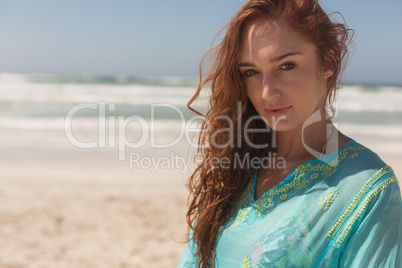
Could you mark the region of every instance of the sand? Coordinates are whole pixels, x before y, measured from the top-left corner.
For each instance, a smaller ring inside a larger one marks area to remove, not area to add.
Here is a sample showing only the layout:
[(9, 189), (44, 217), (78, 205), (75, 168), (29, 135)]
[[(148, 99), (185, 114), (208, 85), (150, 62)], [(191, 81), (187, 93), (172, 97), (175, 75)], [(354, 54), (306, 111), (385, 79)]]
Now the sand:
[[(35, 145), (34, 141), (14, 142), (2, 140), (0, 154), (0, 267), (12, 268), (105, 267), (109, 268), (120, 267), (176, 267), (185, 245), (179, 241), (185, 241), (187, 228), (185, 223), (186, 203), (186, 192), (184, 184), (190, 173), (174, 167), (159, 169), (154, 173), (149, 169), (130, 168), (129, 161), (118, 161), (116, 150), (91, 150), (77, 149), (67, 145), (43, 147)], [(158, 150), (143, 149), (135, 151), (145, 156), (168, 157), (172, 152), (179, 155), (186, 155), (185, 144), (175, 148)], [(400, 154), (382, 153), (382, 157), (391, 163), (400, 178), (402, 178)], [(377, 141), (371, 140), (374, 146)]]
[(150, 170), (130, 168), (128, 161), (118, 161), (115, 152), (93, 152), (86, 150), (45, 149), (2, 146), (0, 157), (1, 162), (0, 171), (1, 176), (0, 197), (0, 267), (16, 268), (21, 267), (53, 268), (58, 267), (176, 267), (185, 245), (178, 242), (186, 240), (186, 193), (184, 183), (189, 174), (183, 174), (177, 169), (163, 169), (153, 174)]

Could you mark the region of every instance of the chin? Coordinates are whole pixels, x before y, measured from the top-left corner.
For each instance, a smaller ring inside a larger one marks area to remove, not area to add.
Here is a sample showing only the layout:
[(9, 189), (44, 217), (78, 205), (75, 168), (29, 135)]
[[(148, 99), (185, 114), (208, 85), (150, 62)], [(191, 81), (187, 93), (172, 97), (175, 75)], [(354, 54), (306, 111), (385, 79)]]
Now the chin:
[(285, 119), (284, 120), (276, 121), (271, 118), (267, 119), (268, 118), (264, 118), (264, 121), (268, 124), (271, 129), (277, 132), (288, 131), (293, 129), (297, 127), (297, 124), (292, 123)]

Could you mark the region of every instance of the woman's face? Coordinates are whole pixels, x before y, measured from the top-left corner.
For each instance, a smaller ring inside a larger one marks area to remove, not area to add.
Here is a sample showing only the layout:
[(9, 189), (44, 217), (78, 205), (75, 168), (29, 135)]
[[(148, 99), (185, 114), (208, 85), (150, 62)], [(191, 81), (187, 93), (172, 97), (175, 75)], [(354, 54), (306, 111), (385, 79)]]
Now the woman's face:
[(250, 25), (246, 30), (243, 42), (244, 49), (240, 55), (239, 68), (246, 85), (248, 97), (259, 114), (265, 119), (272, 129), (279, 131), (290, 130), (302, 125), (307, 118), (314, 112), (322, 108), (325, 91), (325, 80), (332, 75), (331, 71), (322, 69), (315, 47), (312, 43), (308, 42), (304, 37), (290, 27), (287, 23), (278, 21), (262, 21)]

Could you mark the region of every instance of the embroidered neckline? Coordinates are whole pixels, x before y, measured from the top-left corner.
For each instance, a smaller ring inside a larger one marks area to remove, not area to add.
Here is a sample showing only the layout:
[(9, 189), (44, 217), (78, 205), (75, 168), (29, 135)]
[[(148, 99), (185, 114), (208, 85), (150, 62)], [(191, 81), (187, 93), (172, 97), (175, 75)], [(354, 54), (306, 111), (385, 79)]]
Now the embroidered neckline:
[[(363, 147), (360, 149), (367, 149), (367, 148), (353, 140), (351, 140), (342, 147), (336, 151), (330, 154), (316, 159), (312, 159), (305, 162), (297, 167), (293, 170), (280, 182), (262, 195), (259, 199), (255, 200), (254, 196), (258, 171), (253, 172), (252, 177), (251, 193), (250, 191), (252, 201), (257, 202), (266, 195), (269, 195), (270, 191), (274, 191), (278, 188), (282, 188), (282, 185), (286, 185), (289, 180), (294, 177), (293, 181), (301, 177), (307, 172), (316, 169), (316, 171), (322, 170), (326, 171), (324, 175), (329, 176), (336, 172), (336, 166), (347, 156), (348, 152), (351, 147)], [(315, 173), (311, 175), (311, 179), (315, 179), (319, 177), (319, 173)], [(320, 164), (311, 165), (311, 162), (319, 162)], [(358, 145), (351, 146), (352, 142)], [(333, 158), (333, 160), (329, 162), (328, 160)], [(355, 154), (359, 155), (356, 151), (352, 158)], [(301, 189), (306, 187), (302, 187)]]
[[(236, 209), (237, 213), (233, 226), (235, 228), (247, 220), (254, 208), (256, 218), (262, 215), (264, 211), (272, 206), (274, 198), (280, 194), (280, 199), (278, 202), (286, 200), (291, 189), (303, 189), (309, 186), (311, 182), (321, 176), (324, 177), (328, 177), (334, 174), (337, 169), (337, 165), (349, 155), (349, 151), (354, 153), (349, 156), (353, 158), (358, 157), (359, 151), (368, 149), (364, 146), (359, 144), (352, 139), (341, 148), (334, 152), (321, 158), (309, 160), (296, 168), (282, 181), (263, 194), (258, 200), (254, 200), (254, 194), (257, 174), (258, 170), (253, 173), (252, 178), (253, 178), (241, 196), (240, 201)], [(310, 177), (301, 178), (308, 172), (311, 172)]]

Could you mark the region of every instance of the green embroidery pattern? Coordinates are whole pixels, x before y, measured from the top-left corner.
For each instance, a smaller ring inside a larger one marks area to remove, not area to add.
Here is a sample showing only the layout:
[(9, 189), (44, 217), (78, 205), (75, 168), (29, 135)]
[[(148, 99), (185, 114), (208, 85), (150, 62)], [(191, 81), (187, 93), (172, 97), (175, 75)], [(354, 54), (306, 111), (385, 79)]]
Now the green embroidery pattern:
[(245, 258), (243, 261), (243, 266), (242, 264), (241, 268), (251, 268), (251, 260), (249, 256), (247, 254)]
[[(362, 199), (371, 186), (383, 176), (388, 173), (392, 171), (391, 167), (387, 166), (382, 168), (368, 180), (353, 200), (352, 202), (344, 213), (338, 220), (334, 226), (331, 229), (328, 234), (328, 238), (333, 238), (342, 225), (355, 209)], [(353, 222), (354, 224), (354, 220), (352, 220)]]
[(327, 210), (330, 206), (334, 200), (335, 198), (338, 194), (339, 193), (337, 188), (333, 187), (333, 188), (328, 189), (321, 197), (318, 203), (324, 210)]
[[(296, 168), (293, 181), (278, 188), (273, 188), (265, 195), (253, 203), (253, 199), (251, 193), (253, 186), (252, 180), (240, 199), (241, 201), (237, 207), (238, 212), (235, 220), (233, 224), (234, 229), (247, 220), (254, 208), (255, 211), (255, 217), (259, 217), (268, 208), (272, 206), (273, 200), (275, 197), (279, 195), (281, 200), (285, 200), (288, 196), (288, 192), (292, 189), (305, 189), (310, 183), (310, 182), (320, 177), (328, 177), (334, 174), (337, 170), (337, 165), (348, 156), (351, 151), (357, 157), (356, 152), (367, 149), (365, 146), (360, 145), (356, 146), (349, 146), (339, 151), (338, 156), (328, 164), (325, 163), (312, 165), (311, 163), (303, 164)], [(307, 172), (313, 173), (307, 178), (303, 178)]]
[(398, 183), (397, 177), (393, 176), (389, 178), (388, 178), (384, 181), (380, 183), (366, 199), (362, 205), (358, 208), (355, 214), (345, 227), (337, 238), (336, 240), (337, 244), (336, 248), (340, 248), (342, 244), (347, 237), (351, 231), (352, 228), (356, 221), (358, 221), (361, 215), (363, 214), (371, 200), (376, 196), (390, 184), (394, 182)]

